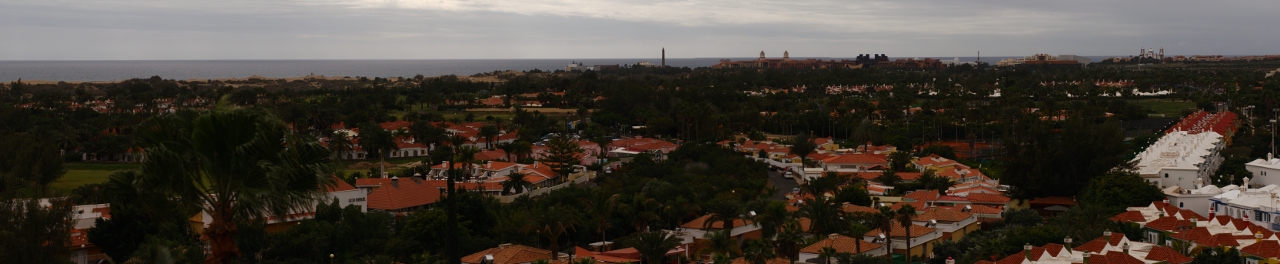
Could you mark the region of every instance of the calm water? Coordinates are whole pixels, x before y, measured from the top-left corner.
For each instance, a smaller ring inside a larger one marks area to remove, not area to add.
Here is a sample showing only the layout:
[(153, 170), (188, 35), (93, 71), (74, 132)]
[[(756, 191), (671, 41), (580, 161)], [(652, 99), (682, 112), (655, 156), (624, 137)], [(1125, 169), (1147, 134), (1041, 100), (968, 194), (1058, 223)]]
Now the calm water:
[[(206, 60), (120, 61), (0, 61), (0, 81), (7, 82), (20, 79), (29, 80), (94, 81), (108, 81), (159, 76), (163, 78), (181, 80), (194, 79), (241, 78), (256, 75), (271, 78), (297, 77), (312, 74), (330, 76), (397, 77), (412, 77), (416, 75), (435, 76), (452, 74), (465, 75), (502, 70), (514, 70), (523, 71), (535, 69), (549, 70), (564, 69), (567, 64), (574, 62), (582, 62), (587, 65), (627, 65), (645, 61), (659, 64), (659, 59), (522, 59), (484, 60)], [(682, 59), (667, 59), (667, 65), (678, 67), (707, 67), (718, 63), (720, 58), (686, 58)], [(993, 63), (1006, 57), (984, 57), (983, 61)], [(959, 57), (961, 62), (974, 61), (975, 57)], [(1096, 61), (1107, 56), (1088, 56)], [(949, 60), (955, 57), (929, 57)], [(738, 60), (749, 58), (732, 58)]]
[[(518, 59), (514, 60), (205, 60), (183, 61), (172, 60), (164, 61), (0, 61), (0, 81), (28, 80), (95, 81), (107, 81), (158, 76), (167, 79), (185, 80), (190, 79), (241, 78), (257, 75), (272, 78), (297, 77), (312, 74), (330, 76), (397, 77), (412, 77), (416, 75), (435, 76), (452, 74), (467, 75), (498, 70), (516, 70), (521, 71), (537, 69), (547, 70), (564, 69), (566, 65), (575, 61), (591, 65), (633, 64), (643, 61), (659, 63), (656, 59)], [(697, 58), (693, 59), (667, 59), (667, 65), (679, 67), (707, 67), (719, 62), (717, 58)]]

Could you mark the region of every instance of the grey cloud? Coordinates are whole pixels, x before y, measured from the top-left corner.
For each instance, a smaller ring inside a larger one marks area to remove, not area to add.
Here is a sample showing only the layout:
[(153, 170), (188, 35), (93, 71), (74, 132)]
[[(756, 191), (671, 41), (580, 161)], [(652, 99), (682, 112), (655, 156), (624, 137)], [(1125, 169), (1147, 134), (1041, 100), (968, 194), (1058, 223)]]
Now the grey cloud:
[(7, 39), (0, 43), (0, 60), (25, 59), (410, 59), (461, 58), (630, 58), (655, 56), (658, 48), (666, 47), (671, 57), (752, 57), (762, 49), (774, 55), (786, 49), (796, 56), (849, 57), (862, 53), (885, 53), (895, 56), (968, 56), (979, 50), (988, 55), (1027, 55), (1035, 53), (1098, 55), (1134, 54), (1139, 47), (1164, 46), (1169, 54), (1274, 54), (1280, 37), (1270, 33), (1278, 1), (942, 1), (741, 1), (713, 0), (653, 1), (595, 0), (500, 1), (492, 0), (428, 0), (195, 1), (191, 0), (165, 1), (117, 0), (95, 1), (38, 1), (0, 0), (0, 31)]

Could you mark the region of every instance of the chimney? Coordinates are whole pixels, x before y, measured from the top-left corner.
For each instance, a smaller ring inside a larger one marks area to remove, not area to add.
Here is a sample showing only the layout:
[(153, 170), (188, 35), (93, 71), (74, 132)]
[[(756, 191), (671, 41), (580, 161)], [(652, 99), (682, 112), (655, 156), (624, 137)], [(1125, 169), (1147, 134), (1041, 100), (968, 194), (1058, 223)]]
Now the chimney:
[(1108, 230), (1105, 230), (1102, 235), (1107, 238), (1111, 237), (1112, 235), (1112, 231)]
[(509, 247), (513, 245), (510, 243), (499, 244), (498, 247), (500, 249), (504, 249)]
[(1212, 205), (1209, 210), (1209, 215), (1208, 217), (1210, 220), (1211, 221), (1215, 218), (1216, 210)]
[(832, 233), (828, 235), (828, 238), (833, 239), (833, 240), (836, 239), (839, 235), (835, 233)]
[(398, 177), (394, 176), (392, 177), (391, 178), (391, 184), (393, 188), (398, 188)]

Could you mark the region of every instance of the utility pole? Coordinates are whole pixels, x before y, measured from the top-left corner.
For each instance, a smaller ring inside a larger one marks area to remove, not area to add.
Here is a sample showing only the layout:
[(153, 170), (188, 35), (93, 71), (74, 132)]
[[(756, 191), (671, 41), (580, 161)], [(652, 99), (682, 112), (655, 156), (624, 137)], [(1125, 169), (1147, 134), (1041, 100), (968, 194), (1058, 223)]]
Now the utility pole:
[(1272, 140), (1269, 154), (1270, 153), (1274, 155), (1276, 152), (1275, 143), (1275, 139), (1277, 124), (1277, 118), (1276, 114), (1280, 112), (1280, 108), (1273, 108), (1273, 115), (1271, 120), (1270, 118), (1271, 127), (1270, 132)]

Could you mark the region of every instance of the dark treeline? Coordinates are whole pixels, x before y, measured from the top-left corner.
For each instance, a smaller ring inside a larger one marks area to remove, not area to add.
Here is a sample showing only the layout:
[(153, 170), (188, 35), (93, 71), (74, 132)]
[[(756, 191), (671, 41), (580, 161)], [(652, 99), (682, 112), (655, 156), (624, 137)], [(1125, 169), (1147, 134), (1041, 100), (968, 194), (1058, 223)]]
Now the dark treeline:
[[(679, 140), (686, 144), (657, 163), (642, 156), (587, 188), (572, 187), (508, 204), (464, 191), (449, 198), (461, 220), (453, 227), (443, 209), (424, 210), (398, 219), (388, 215), (353, 213), (351, 208), (319, 207), (316, 216), (285, 232), (269, 233), (250, 218), (238, 219), (236, 241), (240, 263), (387, 262), (431, 263), (509, 242), (561, 251), (605, 239), (659, 255), (644, 258), (660, 261), (669, 244), (652, 240), (652, 231), (670, 229), (705, 214), (715, 214), (708, 222), (731, 222), (748, 213), (777, 236), (712, 250), (714, 256), (760, 259), (794, 254), (794, 245), (808, 242), (791, 225), (802, 216), (823, 233), (861, 234), (897, 217), (891, 210), (869, 215), (845, 215), (836, 211), (842, 203), (871, 205), (871, 199), (855, 180), (833, 178), (801, 186), (815, 196), (792, 214), (783, 202), (769, 200), (765, 165), (711, 144), (741, 134), (760, 140), (767, 134), (834, 137), (847, 147), (865, 142), (893, 145), (917, 155), (955, 152), (931, 147), (930, 142), (940, 140), (998, 143), (1005, 151), (985, 162), (982, 171), (1012, 186), (1011, 197), (1078, 196), (1084, 205), (1056, 219), (1044, 220), (1014, 213), (993, 231), (933, 249), (937, 256), (963, 254), (970, 261), (1013, 252), (1024, 242), (1051, 242), (1064, 236), (1091, 237), (1110, 227), (1128, 233), (1134, 229), (1099, 218), (1127, 206), (1143, 206), (1159, 193), (1135, 175), (1117, 172), (1145, 142), (1127, 135), (1124, 123), (1145, 119), (1152, 110), (1138, 104), (1138, 100), (1191, 101), (1200, 109), (1235, 111), (1254, 115), (1244, 125), (1225, 167), (1234, 170), (1232, 162), (1260, 156), (1265, 120), (1276, 117), (1268, 110), (1280, 106), (1280, 85), (1260, 72), (1204, 69), (1101, 67), (1080, 68), (999, 68), (963, 66), (933, 71), (893, 71), (873, 69), (779, 70), (736, 69), (636, 68), (588, 72), (508, 72), (465, 77), (317, 80), (177, 81), (156, 77), (108, 84), (6, 84), (0, 102), (0, 147), (15, 150), (0, 160), (3, 199), (24, 190), (34, 197), (50, 196), (46, 186), (62, 175), (62, 161), (126, 161), (142, 140), (139, 126), (165, 113), (239, 106), (260, 110), (283, 122), (301, 141), (330, 136), (335, 125), (369, 128), (379, 122), (406, 120), (414, 123), (480, 121), (519, 132), (521, 143), (537, 142), (549, 132), (574, 132), (600, 143), (606, 135), (643, 135)], [(128, 195), (100, 195), (95, 202), (111, 202), (113, 219), (89, 231), (113, 259), (149, 262), (159, 255), (149, 249), (168, 248), (178, 262), (203, 260), (193, 241), (199, 236), (183, 227), (182, 213), (159, 215), (145, 208), (160, 200)], [(29, 242), (49, 234), (21, 228), (47, 219), (49, 210), (67, 210), (65, 206), (45, 209), (6, 199), (5, 210), (20, 213), (0, 215), (12, 235), (5, 243)], [(547, 107), (578, 110), (568, 114), (545, 114), (538, 108), (517, 106), (508, 117), (485, 117), (451, 110), (479, 106), (493, 95), (503, 99), (503, 106), (532, 101)], [(411, 136), (427, 142), (447, 142), (442, 130), (420, 124)], [(827, 86), (864, 86), (886, 88), (828, 95)], [(1133, 89), (1096, 86), (1094, 81), (1129, 81)], [(1145, 99), (1132, 94), (1138, 92), (1173, 90), (1173, 94)], [(126, 184), (109, 182), (95, 187), (127, 192)], [(432, 154), (432, 164), (455, 156), (447, 150)], [(586, 120), (573, 131), (565, 131), (565, 122)], [(127, 171), (111, 178), (126, 181)], [(937, 188), (916, 183), (912, 189)]]

